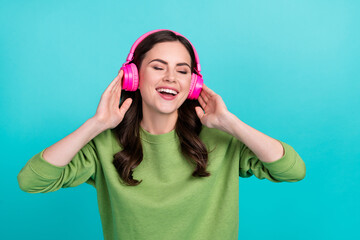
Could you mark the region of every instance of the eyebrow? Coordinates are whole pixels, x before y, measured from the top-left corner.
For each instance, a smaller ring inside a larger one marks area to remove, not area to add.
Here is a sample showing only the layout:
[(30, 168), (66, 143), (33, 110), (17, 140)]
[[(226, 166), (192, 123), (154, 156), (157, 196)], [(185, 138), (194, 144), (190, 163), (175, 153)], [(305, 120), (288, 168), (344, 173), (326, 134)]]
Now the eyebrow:
[[(167, 65), (168, 63), (165, 61), (161, 59), (155, 59), (151, 60), (148, 64), (149, 64), (154, 61), (157, 61)], [(181, 63), (177, 63), (176, 66), (181, 66), (185, 65), (188, 66), (191, 70), (191, 68), (187, 63), (183, 62)]]

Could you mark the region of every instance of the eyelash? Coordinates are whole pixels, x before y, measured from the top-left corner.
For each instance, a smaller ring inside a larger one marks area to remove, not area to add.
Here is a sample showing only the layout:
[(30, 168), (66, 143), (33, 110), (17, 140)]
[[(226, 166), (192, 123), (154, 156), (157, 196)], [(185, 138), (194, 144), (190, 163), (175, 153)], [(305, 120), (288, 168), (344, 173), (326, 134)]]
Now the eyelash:
[[(152, 67), (156, 70), (162, 70), (162, 68), (154, 67)], [(178, 71), (183, 74), (187, 74), (187, 72), (185, 71)]]

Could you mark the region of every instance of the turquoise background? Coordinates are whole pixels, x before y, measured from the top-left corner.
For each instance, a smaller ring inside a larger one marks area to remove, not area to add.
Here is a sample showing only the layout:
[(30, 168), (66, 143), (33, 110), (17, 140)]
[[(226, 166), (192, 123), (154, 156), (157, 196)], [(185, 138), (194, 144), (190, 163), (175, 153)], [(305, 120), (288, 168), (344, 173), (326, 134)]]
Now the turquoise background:
[(222, 97), (229, 110), (250, 126), (272, 137), (290, 144), (306, 162), (307, 174), (304, 180), (296, 183), (275, 183), (255, 178), (240, 178), (240, 198), (239, 239), (359, 239), (360, 209), (359, 205), (360, 187), (359, 109), (360, 71), (360, 1), (304, 1), (187, 1), (49, 1), (13, 1), (0, 1), (0, 61), (1, 149), (3, 154), (1, 160), (0, 239), (103, 239), (95, 189), (86, 184), (45, 194), (33, 194), (22, 192), (17, 184), (17, 174), (32, 156), (68, 135), (94, 115), (102, 93), (114, 78), (135, 40), (144, 33), (159, 28), (171, 29), (185, 35), (198, 50), (205, 83)]

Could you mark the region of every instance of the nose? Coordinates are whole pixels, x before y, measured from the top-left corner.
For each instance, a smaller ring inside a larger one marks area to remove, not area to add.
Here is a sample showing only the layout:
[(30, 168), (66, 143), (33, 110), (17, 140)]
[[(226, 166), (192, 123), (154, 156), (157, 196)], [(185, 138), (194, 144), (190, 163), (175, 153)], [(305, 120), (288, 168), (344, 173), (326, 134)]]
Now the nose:
[(175, 81), (176, 77), (175, 79), (175, 75), (174, 71), (173, 71), (169, 69), (166, 71), (165, 78), (166, 81), (171, 81), (171, 82)]

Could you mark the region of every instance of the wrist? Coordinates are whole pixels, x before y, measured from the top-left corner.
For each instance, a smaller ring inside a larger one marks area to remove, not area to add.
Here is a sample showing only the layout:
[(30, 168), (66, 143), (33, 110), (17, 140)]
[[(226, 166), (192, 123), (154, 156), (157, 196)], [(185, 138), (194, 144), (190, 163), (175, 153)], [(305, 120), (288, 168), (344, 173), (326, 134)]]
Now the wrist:
[(228, 133), (229, 134), (233, 135), (233, 131), (234, 131), (233, 127), (236, 125), (236, 121), (239, 120), (235, 115), (228, 111), (225, 114), (224, 113), (220, 119), (220, 124), (219, 129), (223, 131)]
[(92, 117), (90, 118), (86, 121), (89, 126), (93, 126), (91, 127), (97, 130), (96, 131), (98, 134), (108, 129), (108, 128), (105, 123), (104, 123), (97, 118), (96, 117)]

